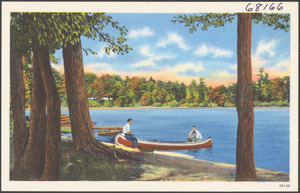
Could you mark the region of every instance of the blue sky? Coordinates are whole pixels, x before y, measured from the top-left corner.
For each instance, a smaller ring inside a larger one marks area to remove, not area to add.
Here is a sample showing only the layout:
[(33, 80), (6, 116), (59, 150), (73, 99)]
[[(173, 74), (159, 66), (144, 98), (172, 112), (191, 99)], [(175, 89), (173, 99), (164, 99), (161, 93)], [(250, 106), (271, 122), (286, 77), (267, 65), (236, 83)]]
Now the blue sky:
[[(114, 18), (113, 20), (118, 21), (121, 26), (125, 26), (128, 30), (126, 43), (133, 49), (130, 53), (123, 55), (112, 54), (108, 55), (104, 53), (105, 43), (82, 38), (82, 48), (92, 48), (98, 55), (83, 55), (85, 72), (93, 72), (100, 76), (107, 73), (120, 75), (122, 78), (134, 76), (157, 79), (165, 81), (177, 81), (189, 84), (193, 79), (198, 82), (199, 78), (203, 77), (208, 86), (227, 85), (237, 81), (237, 20), (227, 24), (223, 27), (217, 28), (213, 27), (209, 27), (207, 31), (202, 31), (200, 28), (192, 34), (188, 33), (188, 28), (181, 24), (170, 22), (177, 14), (163, 13), (159, 14), (155, 13), (106, 13)], [(271, 27), (260, 24), (253, 24), (252, 33), (252, 61), (253, 75), (257, 74), (260, 67), (264, 68), (271, 78), (274, 77), (290, 75), (290, 32), (286, 32), (282, 30), (275, 30)], [(53, 66), (62, 72), (62, 63), (61, 50), (55, 55), (60, 59), (59, 64)], [(116, 32), (107, 28), (106, 32), (117, 36)]]

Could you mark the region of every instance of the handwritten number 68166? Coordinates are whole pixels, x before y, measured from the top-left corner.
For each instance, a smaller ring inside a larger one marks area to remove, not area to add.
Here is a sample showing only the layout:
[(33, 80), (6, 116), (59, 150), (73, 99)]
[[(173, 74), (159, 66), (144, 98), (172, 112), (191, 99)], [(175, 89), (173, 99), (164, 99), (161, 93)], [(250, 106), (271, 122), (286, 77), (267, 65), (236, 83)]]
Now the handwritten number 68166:
[(282, 3), (279, 3), (276, 7), (276, 4), (275, 3), (267, 4), (258, 3), (254, 5), (254, 8), (253, 5), (252, 6), (250, 2), (246, 7), (246, 11), (250, 12), (253, 11), (257, 11), (255, 12), (262, 11), (263, 11), (267, 9), (271, 10), (275, 10), (275, 9), (279, 11), (282, 10), (283, 10), (283, 6)]

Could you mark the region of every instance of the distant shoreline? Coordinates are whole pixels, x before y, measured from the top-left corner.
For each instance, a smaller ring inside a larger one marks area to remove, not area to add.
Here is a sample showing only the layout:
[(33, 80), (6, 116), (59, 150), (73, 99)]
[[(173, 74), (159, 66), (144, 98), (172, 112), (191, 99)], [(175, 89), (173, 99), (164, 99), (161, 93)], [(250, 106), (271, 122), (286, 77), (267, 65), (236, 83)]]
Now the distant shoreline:
[[(99, 110), (116, 109), (217, 109), (215, 108), (222, 109), (220, 108), (233, 109), (237, 107), (157, 107), (147, 106), (145, 107), (89, 107), (90, 110)], [(254, 107), (254, 109), (267, 109), (284, 108), (291, 108), (289, 107)], [(68, 109), (68, 107), (61, 107), (61, 109)], [(28, 110), (30, 110), (30, 108), (25, 108)]]

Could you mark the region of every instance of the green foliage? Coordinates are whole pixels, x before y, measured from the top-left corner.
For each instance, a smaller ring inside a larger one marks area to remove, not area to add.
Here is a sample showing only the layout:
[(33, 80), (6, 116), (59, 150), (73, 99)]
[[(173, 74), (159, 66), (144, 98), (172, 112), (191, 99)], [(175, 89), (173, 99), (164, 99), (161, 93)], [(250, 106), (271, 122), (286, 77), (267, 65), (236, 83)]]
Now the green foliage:
[(218, 104), (214, 103), (210, 103), (209, 102), (208, 107), (218, 107)]
[(198, 103), (189, 103), (189, 105), (187, 106), (192, 107), (198, 107)]
[(110, 102), (107, 100), (106, 100), (103, 105), (103, 107), (113, 107), (113, 106), (112, 102)]
[(175, 16), (173, 20), (171, 20), (171, 22), (176, 23), (176, 22), (185, 24), (185, 27), (189, 27), (189, 33), (191, 33), (195, 32), (197, 28), (201, 25), (201, 29), (204, 31), (205, 29), (206, 31), (208, 27), (212, 26), (216, 27), (220, 27), (225, 25), (225, 23), (229, 22), (231, 23), (235, 18), (237, 14), (231, 14), (227, 13), (221, 14), (213, 13), (209, 13), (207, 14), (195, 14), (187, 16), (188, 15), (181, 15)]
[(25, 107), (28, 108), (30, 106), (32, 93), (32, 78), (33, 74), (32, 69), (30, 66), (31, 61), (30, 59), (23, 56), (22, 59), (23, 67), (23, 79), (25, 90)]
[(91, 72), (86, 72), (84, 75), (85, 80), (85, 84), (87, 92), (87, 94), (92, 93), (90, 88), (89, 88), (91, 84), (92, 84), (98, 79), (97, 75)]
[(153, 104), (152, 105), (152, 106), (157, 107), (161, 107), (162, 105), (162, 103), (155, 103)]
[(66, 95), (63, 88), (64, 88), (64, 82), (63, 82), (61, 73), (56, 70), (57, 69), (52, 68), (52, 72), (55, 82), (57, 90), (59, 94), (60, 101), (61, 103), (66, 99)]
[(179, 107), (180, 105), (180, 103), (175, 100), (172, 100), (169, 104), (170, 107)]
[(68, 104), (66, 98), (64, 98), (61, 103), (61, 107), (68, 107)]
[[(21, 49), (23, 53), (30, 53), (30, 50), (37, 48), (40, 46), (48, 46), (51, 54), (52, 53), (60, 48), (64, 47), (68, 44), (74, 44), (80, 42), (81, 35), (94, 40), (97, 39), (106, 43), (105, 49), (108, 54), (112, 51), (118, 54), (128, 53), (132, 49), (125, 43), (127, 39), (124, 37), (128, 31), (124, 26), (120, 26), (118, 22), (112, 20), (112, 17), (103, 13), (96, 13), (56, 12), (50, 13), (44, 12), (21, 12), (17, 13), (11, 13), (11, 43), (12, 47), (17, 46)], [(121, 35), (118, 37), (114, 37), (104, 31), (106, 26), (109, 26), (117, 31)], [(93, 55), (98, 53), (88, 48), (83, 48), (85, 53), (91, 52)], [(51, 58), (55, 63), (57, 61), (52, 54)]]
[[(136, 78), (136, 80), (143, 80), (141, 81), (134, 81), (135, 83), (131, 82), (134, 79), (128, 77), (123, 81), (118, 75), (106, 75), (111, 81), (105, 81), (99, 84), (101, 92), (109, 93), (114, 99), (110, 104), (119, 107), (153, 106), (161, 107), (162, 106), (179, 107), (177, 106), (188, 107), (234, 107), (236, 104), (237, 84), (233, 83), (226, 87), (223, 85), (213, 88), (205, 86), (205, 82), (203, 78), (200, 78), (199, 85), (196, 81), (192, 81), (190, 85), (186, 85), (183, 83), (179, 84), (177, 81), (173, 83), (171, 81), (167, 82), (151, 80), (147, 81), (142, 78)], [(261, 69), (259, 80), (253, 83), (253, 88), (254, 101), (260, 101), (255, 103), (255, 106), (259, 105), (268, 105), (271, 101), (273, 106), (277, 104), (278, 101), (288, 101), (289, 91), (289, 77), (277, 78), (270, 80), (268, 75), (263, 73), (263, 69)], [(181, 88), (186, 88), (185, 98), (178, 97)], [(111, 90), (115, 90), (115, 94), (113, 95), (103, 87), (106, 83)], [(282, 104), (278, 103), (280, 105), (287, 105), (286, 103)], [(257, 89), (259, 84), (261, 89)], [(91, 91), (96, 93), (96, 89)], [(262, 102), (269, 102), (265, 104), (262, 104)], [(258, 97), (261, 95), (265, 97)]]
[[(187, 15), (183, 15), (179, 14), (179, 15), (174, 17), (174, 19), (170, 22), (183, 24), (186, 25), (184, 26), (189, 28), (188, 32), (191, 33), (195, 32), (199, 26), (203, 31), (207, 30), (208, 27), (212, 26), (217, 27), (221, 27), (237, 18), (238, 14), (236, 13), (224, 13), (220, 14), (214, 13), (208, 13), (202, 14), (198, 13), (200, 14)], [(252, 16), (253, 22), (256, 24), (260, 22), (261, 22), (266, 25), (274, 27), (274, 30), (278, 29), (282, 29), (286, 31), (288, 31), (290, 26), (289, 25), (290, 15), (288, 14), (281, 14), (277, 13), (271, 14), (253, 13)]]
[(290, 27), (289, 23), (290, 19), (290, 14), (284, 14), (274, 13), (270, 14), (254, 13), (252, 18), (254, 23), (256, 23), (256, 24), (261, 22), (265, 25), (271, 26), (274, 27), (274, 30), (279, 29), (281, 29), (287, 32), (288, 32)]
[(61, 132), (64, 133), (71, 133), (71, 127), (61, 127)]
[(95, 100), (88, 100), (88, 103), (89, 107), (99, 107), (102, 105), (100, 104), (99, 103), (99, 102)]
[(289, 102), (288, 101), (284, 101), (280, 100), (281, 101), (277, 101), (275, 104), (275, 106), (280, 107), (288, 107), (289, 106)]

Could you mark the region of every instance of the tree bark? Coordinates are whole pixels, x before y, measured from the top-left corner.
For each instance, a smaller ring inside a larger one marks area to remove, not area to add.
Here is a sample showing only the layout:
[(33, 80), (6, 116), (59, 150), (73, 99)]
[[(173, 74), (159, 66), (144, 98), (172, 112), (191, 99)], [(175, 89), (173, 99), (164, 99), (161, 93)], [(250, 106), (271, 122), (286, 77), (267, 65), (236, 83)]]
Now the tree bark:
[(238, 61), (238, 70), (237, 93), (237, 102), (238, 122), (237, 137), (236, 160), (236, 181), (257, 181), (257, 179), (254, 161), (254, 116), (252, 92), (252, 78), (251, 55), (251, 42), (252, 20), (252, 14), (248, 13), (238, 13), (238, 37), (237, 41)]
[(10, 54), (10, 87), (11, 107), (13, 119), (13, 125), (14, 129), (13, 133), (14, 141), (14, 166), (12, 170), (11, 176), (11, 180), (19, 180), (19, 169), (22, 157), (24, 153), (28, 140), (29, 132), (26, 126), (25, 115), (25, 89), (23, 81), (22, 58), (21, 50), (16, 47), (12, 47)]
[(81, 41), (73, 45), (69, 42), (63, 50), (63, 56), (65, 76), (65, 80), (67, 95), (72, 134), (73, 141), (72, 146), (69, 150), (69, 152), (76, 152), (80, 149), (88, 153), (95, 155), (114, 155), (116, 154), (123, 155), (127, 154), (122, 151), (113, 149), (101, 143), (100, 141), (96, 140), (94, 134), (92, 130), (92, 126), (87, 98), (84, 78), (84, 74), (82, 54)]
[(27, 147), (21, 163), (22, 180), (39, 180), (42, 175), (45, 162), (45, 149), (46, 123), (46, 98), (44, 86), (42, 79), (39, 65), (37, 59), (36, 53), (34, 51), (33, 56), (33, 68), (32, 91), (32, 96), (30, 108), (30, 115), (31, 119), (29, 133), (30, 133)]
[(44, 46), (40, 46), (36, 51), (37, 58), (41, 73), (46, 95), (47, 118), (46, 121), (47, 126), (46, 133), (46, 142), (45, 163), (44, 170), (42, 175), (41, 180), (47, 180), (49, 181), (58, 180), (59, 174), (59, 148), (61, 140), (60, 126), (60, 114), (61, 116), (60, 108), (60, 104), (59, 95), (57, 91), (51, 68), (49, 56), (49, 49)]

